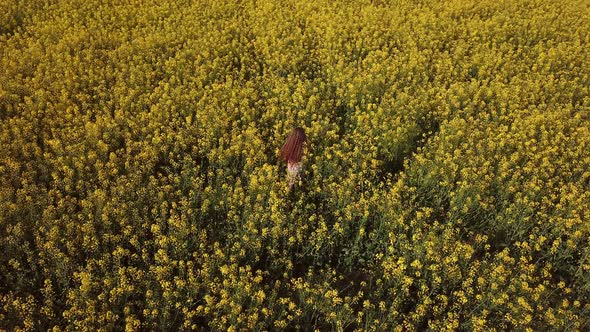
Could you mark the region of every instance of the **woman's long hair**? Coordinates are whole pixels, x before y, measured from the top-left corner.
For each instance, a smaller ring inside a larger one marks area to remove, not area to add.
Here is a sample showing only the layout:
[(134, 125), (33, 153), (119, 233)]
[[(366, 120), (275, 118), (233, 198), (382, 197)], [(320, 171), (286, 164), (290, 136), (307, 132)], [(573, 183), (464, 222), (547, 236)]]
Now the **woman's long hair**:
[(290, 133), (285, 143), (282, 147), (280, 151), (280, 158), (285, 161), (293, 163), (296, 163), (301, 161), (303, 154), (303, 147), (306, 137), (303, 128), (297, 127)]

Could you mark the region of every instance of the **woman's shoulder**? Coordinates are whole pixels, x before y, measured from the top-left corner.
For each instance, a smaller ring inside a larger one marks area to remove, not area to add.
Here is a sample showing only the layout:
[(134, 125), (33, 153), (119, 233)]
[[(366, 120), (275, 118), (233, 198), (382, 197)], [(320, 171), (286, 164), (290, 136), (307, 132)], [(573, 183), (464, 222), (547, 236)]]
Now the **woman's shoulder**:
[(301, 167), (301, 162), (288, 161), (288, 168), (291, 170), (299, 170)]

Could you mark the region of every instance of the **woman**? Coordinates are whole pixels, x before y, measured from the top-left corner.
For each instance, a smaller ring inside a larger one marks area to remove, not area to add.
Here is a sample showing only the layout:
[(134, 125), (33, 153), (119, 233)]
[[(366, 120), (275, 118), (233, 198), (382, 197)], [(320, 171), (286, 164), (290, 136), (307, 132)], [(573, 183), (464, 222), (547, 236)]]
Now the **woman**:
[(301, 180), (301, 173), (302, 167), (301, 162), (304, 151), (304, 144), (306, 140), (304, 130), (300, 127), (296, 127), (289, 135), (285, 143), (280, 150), (280, 158), (287, 162), (287, 176), (290, 190), (295, 184), (295, 183)]

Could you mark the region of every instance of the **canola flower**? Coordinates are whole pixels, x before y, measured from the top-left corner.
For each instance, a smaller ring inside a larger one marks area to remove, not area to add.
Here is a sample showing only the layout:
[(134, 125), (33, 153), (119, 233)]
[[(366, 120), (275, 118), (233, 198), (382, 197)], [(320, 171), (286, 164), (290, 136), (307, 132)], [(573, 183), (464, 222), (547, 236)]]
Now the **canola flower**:
[[(175, 330), (352, 330), (361, 331), (472, 330), (587, 330), (590, 326), (590, 66), (590, 10), (585, 0), (325, 1), (163, 1), (34, 0), (0, 2), (0, 322), (0, 331)], [(288, 193), (279, 153), (287, 132), (298, 126), (305, 128), (306, 150), (300, 190)]]

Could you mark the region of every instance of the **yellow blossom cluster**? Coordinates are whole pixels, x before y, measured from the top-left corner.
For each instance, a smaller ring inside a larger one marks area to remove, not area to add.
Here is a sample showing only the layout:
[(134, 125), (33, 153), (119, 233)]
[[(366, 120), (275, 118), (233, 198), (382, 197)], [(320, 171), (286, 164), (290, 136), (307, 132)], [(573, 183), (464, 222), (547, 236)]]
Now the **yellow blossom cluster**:
[[(14, 0), (0, 3), (0, 331), (212, 330), (219, 331), (302, 330), (306, 331), (533, 330), (590, 330), (590, 8), (586, 0), (459, 0), (437, 1), (407, 0), (290, 0), (198, 1), (180, 0)], [(293, 127), (303, 127), (307, 137), (302, 179), (293, 191), (288, 189), (285, 164), (277, 158), (281, 145)]]

